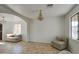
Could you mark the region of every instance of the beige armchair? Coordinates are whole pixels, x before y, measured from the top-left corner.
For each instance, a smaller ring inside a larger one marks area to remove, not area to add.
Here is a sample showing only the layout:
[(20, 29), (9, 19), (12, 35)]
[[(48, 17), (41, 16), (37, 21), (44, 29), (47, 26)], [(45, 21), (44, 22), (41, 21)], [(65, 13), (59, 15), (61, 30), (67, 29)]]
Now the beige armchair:
[(66, 48), (67, 46), (67, 39), (65, 38), (60, 38), (56, 37), (53, 41), (52, 39), (51, 45), (56, 48), (60, 50), (62, 50)]

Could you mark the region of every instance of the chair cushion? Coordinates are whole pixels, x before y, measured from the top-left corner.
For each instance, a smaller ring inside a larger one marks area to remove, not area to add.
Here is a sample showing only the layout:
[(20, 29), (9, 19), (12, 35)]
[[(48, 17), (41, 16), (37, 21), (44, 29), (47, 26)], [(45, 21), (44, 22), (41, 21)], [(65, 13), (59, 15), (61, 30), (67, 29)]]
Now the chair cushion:
[(14, 34), (7, 34), (7, 37), (14, 36)]
[(53, 42), (52, 40), (52, 43), (61, 44), (62, 45), (63, 44), (67, 44), (63, 41), (58, 41), (54, 40)]

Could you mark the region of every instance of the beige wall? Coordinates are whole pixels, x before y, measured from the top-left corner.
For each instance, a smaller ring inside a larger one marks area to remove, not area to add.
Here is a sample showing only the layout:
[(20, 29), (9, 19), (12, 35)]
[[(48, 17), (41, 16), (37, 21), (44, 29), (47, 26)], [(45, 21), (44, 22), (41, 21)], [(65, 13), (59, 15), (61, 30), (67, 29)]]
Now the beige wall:
[(30, 24), (30, 41), (39, 42), (49, 43), (50, 42), (57, 36), (64, 36), (64, 17), (46, 17), (41, 21), (37, 19), (33, 20)]

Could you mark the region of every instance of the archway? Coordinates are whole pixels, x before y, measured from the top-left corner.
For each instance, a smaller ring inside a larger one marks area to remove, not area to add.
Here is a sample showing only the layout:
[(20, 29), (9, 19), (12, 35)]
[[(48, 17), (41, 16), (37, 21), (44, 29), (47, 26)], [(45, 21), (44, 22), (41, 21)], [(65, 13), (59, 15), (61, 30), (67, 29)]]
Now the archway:
[[(13, 34), (15, 32), (17, 33), (17, 31), (19, 31), (19, 34), (21, 34), (22, 35), (22, 38), (24, 41), (27, 41), (26, 39), (27, 39), (27, 22), (25, 22), (23, 19), (15, 15), (12, 14), (8, 14), (8, 13), (0, 13), (0, 17), (2, 17), (3, 19), (2, 18), (0, 22), (2, 24), (2, 40), (6, 40), (7, 38), (6, 38), (6, 34), (10, 34), (10, 33)], [(14, 28), (18, 26), (19, 28)], [(21, 26), (18, 26), (18, 25), (21, 25)], [(18, 30), (15, 30), (18, 29)], [(20, 28), (20, 29), (19, 29)]]

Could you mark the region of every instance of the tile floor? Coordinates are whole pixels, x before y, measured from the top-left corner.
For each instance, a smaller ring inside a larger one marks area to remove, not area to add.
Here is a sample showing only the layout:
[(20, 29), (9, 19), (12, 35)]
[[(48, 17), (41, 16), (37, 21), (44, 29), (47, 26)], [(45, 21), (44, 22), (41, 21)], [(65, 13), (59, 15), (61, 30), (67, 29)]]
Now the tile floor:
[(60, 51), (56, 49), (50, 46), (52, 45), (44, 43), (28, 42), (24, 42), (22, 41), (20, 42), (15, 43), (7, 42), (0, 42), (0, 54), (55, 54), (59, 52)]

